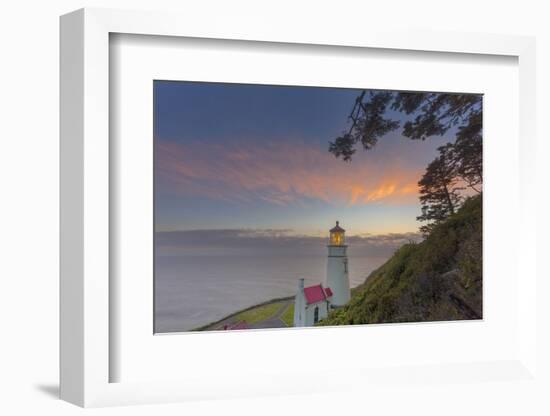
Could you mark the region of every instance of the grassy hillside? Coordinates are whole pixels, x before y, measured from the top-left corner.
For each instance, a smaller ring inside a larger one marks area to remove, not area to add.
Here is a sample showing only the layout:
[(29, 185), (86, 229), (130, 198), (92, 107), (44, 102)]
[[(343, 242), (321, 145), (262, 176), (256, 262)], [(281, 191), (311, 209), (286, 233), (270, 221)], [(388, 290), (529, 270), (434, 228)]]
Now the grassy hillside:
[(331, 313), (320, 325), (332, 325), (474, 319), (482, 318), (482, 199), (480, 195), (467, 200), (461, 209), (443, 223), (436, 226), (423, 242), (403, 245), (383, 266), (371, 273), (363, 284), (353, 290), (350, 302), (344, 307)]

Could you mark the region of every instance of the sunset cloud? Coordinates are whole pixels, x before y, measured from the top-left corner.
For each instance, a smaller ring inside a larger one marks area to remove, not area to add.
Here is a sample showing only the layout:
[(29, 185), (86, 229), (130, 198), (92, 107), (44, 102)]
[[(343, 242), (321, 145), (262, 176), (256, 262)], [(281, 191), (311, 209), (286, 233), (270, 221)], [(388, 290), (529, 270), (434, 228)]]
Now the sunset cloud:
[(225, 144), (191, 141), (184, 144), (160, 140), (156, 141), (156, 181), (161, 190), (188, 197), (205, 197), (215, 200), (247, 203), (258, 199), (270, 204), (284, 206), (303, 203), (309, 200), (319, 200), (330, 204), (351, 206), (382, 203), (399, 204), (416, 201), (418, 194), (417, 184), (422, 172), (415, 168), (409, 168), (402, 163), (389, 164), (386, 157), (382, 163), (373, 155), (358, 157), (350, 164), (335, 158), (327, 150), (296, 140), (264, 141), (245, 140), (233, 141)]

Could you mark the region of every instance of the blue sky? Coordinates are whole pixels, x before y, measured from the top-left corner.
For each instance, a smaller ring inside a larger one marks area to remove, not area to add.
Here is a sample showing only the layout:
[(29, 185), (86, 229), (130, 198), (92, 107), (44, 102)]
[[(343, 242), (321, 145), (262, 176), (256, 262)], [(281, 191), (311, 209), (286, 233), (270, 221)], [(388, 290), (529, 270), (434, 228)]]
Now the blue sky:
[(154, 85), (155, 99), (155, 222), (157, 231), (218, 230), (236, 229), (257, 230), (284, 230), (295, 235), (322, 236), (338, 219), (350, 235), (372, 235), (415, 232), (418, 228), (416, 217), (420, 212), (417, 183), (429, 162), (435, 158), (437, 147), (447, 142), (448, 138), (436, 138), (423, 142), (401, 137), (400, 130), (387, 134), (372, 151), (358, 150), (351, 163), (344, 162), (328, 152), (329, 142), (349, 127), (347, 117), (360, 90), (345, 89), (156, 81)]

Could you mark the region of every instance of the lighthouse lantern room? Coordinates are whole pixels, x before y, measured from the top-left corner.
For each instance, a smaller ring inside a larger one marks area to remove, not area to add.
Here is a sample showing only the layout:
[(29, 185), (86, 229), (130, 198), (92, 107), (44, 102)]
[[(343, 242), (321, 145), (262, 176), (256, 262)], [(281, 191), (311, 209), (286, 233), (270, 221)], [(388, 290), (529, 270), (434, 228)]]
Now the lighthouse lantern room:
[(330, 235), (329, 239), (330, 245), (339, 246), (341, 246), (345, 244), (345, 230), (339, 226), (339, 221), (336, 221), (336, 226), (331, 229), (330, 231)]

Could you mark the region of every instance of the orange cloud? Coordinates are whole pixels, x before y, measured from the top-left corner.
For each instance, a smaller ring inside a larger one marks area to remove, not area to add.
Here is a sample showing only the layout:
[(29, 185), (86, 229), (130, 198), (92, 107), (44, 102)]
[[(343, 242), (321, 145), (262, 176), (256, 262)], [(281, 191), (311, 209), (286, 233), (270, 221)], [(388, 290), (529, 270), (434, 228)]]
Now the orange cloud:
[(259, 199), (278, 205), (300, 204), (306, 199), (320, 200), (328, 203), (352, 205), (378, 203), (404, 203), (416, 201), (418, 193), (417, 183), (422, 172), (391, 165), (378, 160), (372, 155), (347, 163), (335, 158), (327, 150), (316, 148), (298, 141), (263, 142), (243, 141), (238, 146), (192, 142), (185, 145), (159, 140), (156, 144), (156, 157), (155, 166), (158, 186), (166, 190), (189, 196), (199, 196), (222, 200), (246, 202)]

